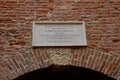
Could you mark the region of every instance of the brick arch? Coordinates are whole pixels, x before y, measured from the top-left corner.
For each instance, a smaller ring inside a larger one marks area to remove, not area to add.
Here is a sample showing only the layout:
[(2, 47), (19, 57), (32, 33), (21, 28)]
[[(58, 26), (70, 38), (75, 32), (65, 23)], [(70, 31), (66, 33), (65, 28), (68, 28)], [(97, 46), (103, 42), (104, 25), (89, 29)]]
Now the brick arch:
[[(69, 64), (74, 66), (78, 66), (92, 69), (108, 75), (109, 76), (117, 79), (118, 80), (120, 79), (120, 58), (116, 56), (111, 55), (113, 54), (103, 52), (88, 48), (67, 48), (68, 52), (70, 51), (70, 56), (68, 55), (69, 57), (65, 64)], [(20, 54), (13, 56), (12, 57), (7, 59), (0, 63), (0, 80), (11, 80), (19, 76), (28, 72), (36, 70), (42, 68), (44, 68), (54, 63), (54, 59), (53, 58), (49, 52), (49, 50), (53, 51), (54, 49), (48, 48), (50, 49), (41, 48), (37, 48), (35, 49), (34, 50), (32, 54), (32, 52), (28, 53)], [(65, 52), (66, 49), (61, 48), (61, 51)], [(55, 49), (57, 50), (59, 50), (60, 49)], [(60, 55), (59, 53), (58, 55)]]
[(77, 49), (73, 50), (73, 54), (70, 62), (71, 65), (83, 67), (89, 68), (93, 70), (98, 71), (104, 74), (106, 74), (111, 77), (116, 78), (118, 80), (119, 80), (120, 76), (120, 71), (119, 73), (120, 69), (120, 58), (112, 55), (112, 54), (99, 51), (92, 49), (88, 49), (90, 48), (84, 49), (85, 48), (81, 49)]
[(19, 76), (38, 69), (44, 68), (52, 64), (49, 54), (48, 55), (44, 49), (35, 49), (34, 52), (32, 50), (27, 53), (25, 53), (17, 54), (6, 59), (3, 60), (5, 61), (1, 61), (0, 64), (0, 80), (10, 80), (14, 79)]

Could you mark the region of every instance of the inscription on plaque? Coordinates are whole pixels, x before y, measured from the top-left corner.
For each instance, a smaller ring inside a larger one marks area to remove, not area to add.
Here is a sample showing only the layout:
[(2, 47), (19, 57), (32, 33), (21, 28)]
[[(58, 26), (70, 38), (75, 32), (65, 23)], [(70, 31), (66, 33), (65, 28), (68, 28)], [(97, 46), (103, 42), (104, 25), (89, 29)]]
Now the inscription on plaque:
[(34, 22), (33, 25), (33, 40), (32, 45), (35, 46), (87, 46), (86, 35), (85, 26), (85, 22)]

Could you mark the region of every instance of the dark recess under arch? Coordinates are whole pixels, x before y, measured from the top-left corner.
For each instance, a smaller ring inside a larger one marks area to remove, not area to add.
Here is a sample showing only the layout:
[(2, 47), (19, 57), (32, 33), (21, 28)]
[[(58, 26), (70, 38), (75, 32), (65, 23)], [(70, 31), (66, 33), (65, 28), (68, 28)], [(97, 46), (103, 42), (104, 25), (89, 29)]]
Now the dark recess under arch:
[(108, 77), (108, 76), (96, 71), (89, 69), (81, 67), (78, 67), (70, 65), (63, 65), (65, 66), (61, 65), (52, 65), (46, 68), (36, 70), (25, 74), (20, 76), (13, 80), (117, 80), (115, 79), (114, 79), (110, 77)]

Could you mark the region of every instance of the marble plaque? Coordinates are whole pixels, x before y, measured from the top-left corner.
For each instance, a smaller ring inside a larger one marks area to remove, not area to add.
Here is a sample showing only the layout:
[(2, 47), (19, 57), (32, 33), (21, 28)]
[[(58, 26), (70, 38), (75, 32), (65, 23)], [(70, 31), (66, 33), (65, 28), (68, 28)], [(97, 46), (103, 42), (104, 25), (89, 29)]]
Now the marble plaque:
[(32, 37), (33, 37), (32, 41), (32, 45), (35, 46), (87, 46), (86, 34), (85, 23), (86, 22), (83, 21), (79, 22), (33, 22), (33, 30), (32, 35), (33, 33)]

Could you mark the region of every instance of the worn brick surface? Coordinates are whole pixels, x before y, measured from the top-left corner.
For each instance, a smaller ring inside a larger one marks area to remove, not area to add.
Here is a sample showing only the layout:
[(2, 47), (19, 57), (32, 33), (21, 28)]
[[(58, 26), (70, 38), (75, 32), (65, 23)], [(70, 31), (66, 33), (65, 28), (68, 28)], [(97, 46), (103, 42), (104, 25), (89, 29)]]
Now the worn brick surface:
[(116, 78), (115, 76), (116, 74), (116, 76), (119, 75), (120, 60), (120, 58), (118, 57), (116, 57), (108, 53), (104, 53), (100, 51), (95, 50), (87, 48), (88, 49), (82, 48), (84, 49), (77, 48), (75, 50), (74, 48), (74, 53), (72, 55), (74, 56), (72, 56), (70, 64), (72, 65), (84, 67), (89, 68), (94, 70), (99, 71), (102, 73), (107, 74), (109, 76)]
[[(0, 0), (0, 80), (10, 80), (18, 76), (37, 69), (46, 67), (53, 63), (60, 64), (71, 64), (77, 66), (85, 67), (93, 69), (101, 72), (117, 79), (118, 80), (120, 80), (120, 0)], [(33, 48), (32, 45), (32, 22), (35, 21), (85, 21), (86, 23), (87, 37), (88, 46), (86, 47), (79, 47), (75, 48), (71, 47), (67, 48)]]

